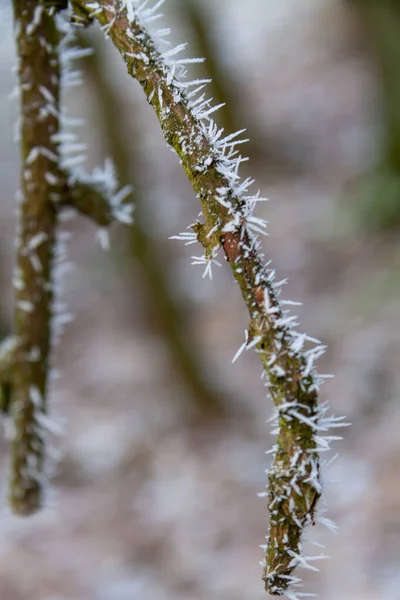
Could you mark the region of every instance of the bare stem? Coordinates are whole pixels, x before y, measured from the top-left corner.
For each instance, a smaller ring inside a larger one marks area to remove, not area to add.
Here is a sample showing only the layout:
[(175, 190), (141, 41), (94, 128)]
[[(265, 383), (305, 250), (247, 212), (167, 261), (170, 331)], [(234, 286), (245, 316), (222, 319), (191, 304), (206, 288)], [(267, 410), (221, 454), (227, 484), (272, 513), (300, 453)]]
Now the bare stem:
[(70, 206), (76, 209), (82, 215), (88, 218), (101, 227), (109, 226), (114, 220), (112, 208), (108, 199), (101, 189), (96, 188), (91, 184), (80, 181), (76, 181), (69, 189), (68, 194), (65, 194), (63, 201), (62, 206)]

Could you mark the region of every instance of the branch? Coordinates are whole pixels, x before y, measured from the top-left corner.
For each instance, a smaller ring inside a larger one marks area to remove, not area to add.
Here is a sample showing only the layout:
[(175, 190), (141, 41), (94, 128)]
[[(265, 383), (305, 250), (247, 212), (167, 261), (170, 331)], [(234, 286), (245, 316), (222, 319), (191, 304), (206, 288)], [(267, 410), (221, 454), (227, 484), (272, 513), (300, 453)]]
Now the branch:
[(106, 161), (104, 169), (95, 169), (91, 175), (81, 171), (76, 171), (71, 175), (65, 177), (66, 182), (59, 208), (68, 207), (73, 207), (81, 214), (88, 218), (101, 227), (106, 227), (117, 221), (131, 225), (133, 205), (125, 202), (127, 196), (131, 193), (132, 188), (129, 184), (119, 190), (114, 172), (114, 167), (110, 161)]
[(77, 169), (71, 171), (66, 169), (62, 154), (65, 149), (61, 127), (60, 100), (62, 42), (67, 39), (56, 23), (56, 9), (65, 7), (65, 0), (47, 0), (46, 6), (37, 0), (13, 0), (16, 37), (21, 114), (20, 133), (21, 173), (21, 189), (19, 204), (17, 263), (14, 280), (15, 298), (14, 335), (18, 342), (0, 365), (4, 369), (1, 384), (3, 409), (10, 409), (14, 424), (11, 445), (11, 457), (9, 501), (13, 512), (22, 515), (32, 514), (42, 506), (46, 480), (44, 476), (46, 453), (45, 441), (46, 431), (51, 425), (47, 417), (47, 393), (51, 346), (53, 290), (53, 272), (58, 214), (64, 205), (72, 205), (101, 225), (108, 225), (114, 218), (128, 223), (130, 210), (122, 202), (129, 190), (125, 189), (118, 192), (112, 168), (96, 169), (91, 176)]
[(371, 0), (348, 0), (347, 3), (358, 12), (357, 16), (365, 28), (364, 37), (371, 53), (371, 57), (375, 65), (382, 93), (382, 101), (381, 116), (383, 132), (378, 163), (356, 189), (355, 201), (350, 204), (355, 207), (357, 218), (369, 228), (382, 231), (399, 227), (400, 223), (400, 79), (398, 67), (400, 52), (400, 13), (399, 4), (386, 0), (380, 2), (380, 10), (376, 9), (375, 3)]
[(21, 191), (17, 264), (14, 283), (15, 293), (15, 313), (14, 330), (18, 343), (16, 362), (12, 380), (12, 403), (11, 410), (14, 422), (14, 437), (12, 441), (11, 462), (10, 504), (16, 513), (26, 515), (35, 512), (42, 503), (43, 487), (44, 439), (40, 424), (41, 415), (46, 412), (47, 375), (49, 368), (51, 305), (53, 298), (52, 274), (56, 221), (56, 210), (49, 198), (58, 199), (60, 192), (60, 182), (58, 166), (58, 146), (53, 137), (59, 131), (59, 93), (60, 67), (58, 55), (59, 36), (53, 16), (35, 0), (13, 0), (18, 58), (18, 69), (21, 110)]
[(155, 8), (147, 9), (144, 4), (128, 0), (73, 0), (74, 4), (97, 20), (108, 37), (117, 48), (126, 64), (129, 74), (138, 80), (158, 118), (166, 141), (173, 147), (203, 207), (204, 222), (193, 224), (193, 234), (185, 233), (181, 238), (190, 242), (198, 239), (204, 248), (204, 255), (196, 259), (209, 273), (221, 246), (250, 312), (250, 322), (248, 338), (242, 349), (256, 348), (268, 379), (269, 390), (278, 412), (279, 430), (273, 465), (269, 474), (269, 495), (270, 523), (264, 578), (267, 590), (274, 595), (282, 595), (290, 584), (294, 584), (299, 580), (291, 575), (296, 566), (305, 559), (301, 557), (301, 538), (304, 527), (314, 521), (314, 512), (321, 490), (317, 431), (327, 427), (317, 403), (320, 380), (312, 364), (323, 350), (321, 345), (307, 352), (301, 351), (306, 338), (292, 329), (295, 317), (289, 317), (279, 300), (280, 284), (274, 282), (274, 271), (266, 267), (256, 234), (265, 230), (265, 223), (252, 214), (260, 197), (247, 194), (251, 180), (239, 181), (238, 170), (243, 159), (234, 148), (240, 141), (235, 133), (224, 138), (211, 117), (217, 108), (211, 108), (211, 102), (203, 97), (196, 99), (191, 86), (202, 88), (202, 82), (187, 83), (176, 77), (182, 75), (186, 64), (198, 59), (173, 60), (182, 46), (160, 53), (144, 22), (156, 20)]

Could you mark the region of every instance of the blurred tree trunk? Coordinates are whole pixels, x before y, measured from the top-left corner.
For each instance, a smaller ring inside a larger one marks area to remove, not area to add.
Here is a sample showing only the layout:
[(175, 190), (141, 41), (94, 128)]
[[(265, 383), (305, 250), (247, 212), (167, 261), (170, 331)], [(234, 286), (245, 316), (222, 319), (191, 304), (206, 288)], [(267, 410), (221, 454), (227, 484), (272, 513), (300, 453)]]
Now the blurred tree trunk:
[[(128, 249), (123, 258), (125, 272), (129, 275), (133, 261), (139, 264), (142, 272), (142, 281), (146, 288), (146, 304), (148, 321), (155, 325), (166, 343), (170, 354), (188, 391), (188, 398), (191, 402), (191, 410), (200, 421), (233, 415), (237, 409), (237, 404), (227, 390), (220, 389), (214, 380), (215, 374), (206, 371), (203, 358), (196, 349), (188, 330), (184, 307), (175, 294), (168, 281), (168, 271), (160, 257), (159, 240), (155, 240), (145, 222), (145, 199), (139, 185), (133, 191), (134, 213), (134, 224), (129, 229)], [(89, 45), (85, 36), (79, 35), (79, 43), (81, 47), (95, 47), (95, 53), (84, 60), (85, 78), (94, 90), (93, 97), (98, 106), (101, 116), (99, 124), (102, 128), (102, 137), (115, 165), (119, 181), (122, 185), (135, 184), (135, 149), (128, 143), (123, 118), (118, 118), (125, 110), (107, 78), (101, 56), (102, 52), (94, 37), (91, 37)], [(140, 140), (135, 144), (140, 150)]]
[(212, 80), (207, 87), (209, 97), (213, 97), (213, 105), (225, 104), (215, 116), (216, 122), (229, 134), (246, 127), (246, 135), (249, 139), (249, 144), (245, 146), (244, 155), (248, 156), (253, 163), (258, 163), (261, 169), (275, 172), (282, 169), (290, 171), (297, 167), (279, 139), (270, 139), (261, 131), (251, 112), (247, 110), (248, 102), (244, 93), (245, 89), (243, 82), (237, 81), (229, 74), (217, 42), (217, 32), (212, 13), (202, 0), (175, 0), (174, 3), (178, 9), (179, 17), (183, 17), (190, 30), (189, 35), (189, 54), (204, 58), (205, 62), (201, 69), (201, 75)]
[(380, 163), (377, 170), (372, 175), (363, 191), (365, 195), (361, 207), (363, 214), (369, 224), (377, 228), (385, 228), (400, 224), (400, 4), (398, 0), (347, 0), (350, 6), (358, 12), (365, 30), (365, 39), (371, 53), (382, 88), (382, 108), (383, 136)]
[(207, 12), (207, 8), (202, 3), (195, 0), (176, 0), (180, 15), (184, 17), (190, 28), (190, 46), (194, 50), (189, 53), (205, 59), (206, 76), (212, 80), (207, 87), (209, 96), (213, 98), (215, 105), (226, 103), (218, 112), (216, 119), (218, 123), (227, 133), (231, 133), (242, 128), (235, 101), (235, 87), (231, 79), (227, 74), (227, 71), (221, 60), (215, 40), (214, 26)]
[(381, 82), (384, 95), (383, 101), (385, 110), (383, 114), (385, 129), (384, 151), (383, 156), (384, 160), (400, 173), (400, 41), (400, 3), (396, 0), (348, 0), (358, 10), (365, 28), (367, 42), (370, 47)]

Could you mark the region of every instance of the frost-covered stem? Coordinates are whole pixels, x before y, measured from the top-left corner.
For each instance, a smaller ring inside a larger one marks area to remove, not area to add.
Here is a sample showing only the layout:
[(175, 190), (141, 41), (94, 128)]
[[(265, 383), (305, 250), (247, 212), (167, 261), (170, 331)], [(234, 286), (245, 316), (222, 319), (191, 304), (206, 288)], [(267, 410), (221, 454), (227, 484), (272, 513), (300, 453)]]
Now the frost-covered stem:
[(60, 193), (60, 181), (58, 169), (58, 149), (53, 137), (59, 131), (59, 97), (60, 71), (58, 53), (59, 36), (53, 16), (36, 0), (13, 0), (16, 36), (20, 98), (20, 110), (21, 196), (19, 200), (19, 211), (17, 261), (14, 284), (15, 290), (15, 307), (14, 332), (18, 342), (12, 385), (12, 411), (14, 426), (11, 454), (10, 504), (16, 513), (26, 515), (35, 512), (41, 506), (43, 490), (43, 479), (44, 444), (38, 416), (46, 410), (45, 402), (49, 364), (51, 307), (52, 301), (52, 282), (51, 278), (56, 226), (56, 210), (53, 202)]
[(221, 245), (250, 312), (248, 347), (256, 347), (268, 377), (270, 393), (279, 412), (279, 432), (273, 465), (269, 477), (270, 528), (264, 577), (267, 590), (272, 594), (281, 595), (295, 579), (291, 575), (301, 558), (301, 537), (304, 526), (313, 521), (314, 509), (320, 493), (318, 452), (315, 432), (319, 415), (317, 390), (318, 384), (313, 366), (313, 355), (308, 356), (301, 351), (301, 344), (291, 328), (293, 322), (286, 315), (278, 299), (278, 285), (274, 284), (272, 271), (265, 267), (258, 243), (251, 232), (251, 225), (257, 222), (248, 212), (252, 202), (242, 194), (248, 187), (237, 182), (237, 171), (241, 158), (229, 160), (214, 141), (215, 129), (207, 105), (199, 113), (191, 108), (185, 89), (185, 84), (175, 79), (171, 70), (156, 47), (149, 33), (137, 17), (136, 5), (115, 0), (94, 1), (74, 0), (81, 8), (86, 6), (89, 13), (97, 19), (124, 59), (129, 73), (138, 80), (157, 115), (166, 141), (174, 148), (189, 179), (203, 207), (204, 223), (196, 223), (193, 228), (205, 250), (205, 259), (211, 260)]
[(101, 227), (108, 227), (115, 219), (109, 200), (102, 190), (91, 183), (87, 183), (78, 180), (71, 185), (66, 184), (67, 188), (63, 195), (60, 208), (71, 206), (76, 209), (78, 213), (88, 218)]
[(13, 418), (13, 433), (11, 445), (10, 505), (16, 514), (29, 515), (39, 509), (42, 503), (44, 486), (45, 432), (50, 426), (45, 414), (47, 410), (47, 387), (51, 346), (51, 327), (53, 292), (53, 262), (58, 212), (66, 206), (72, 206), (101, 226), (107, 226), (113, 221), (131, 222), (130, 208), (123, 204), (128, 189), (118, 191), (111, 166), (103, 171), (96, 169), (91, 176), (79, 169), (71, 171), (65, 169), (59, 144), (64, 134), (60, 129), (61, 52), (66, 39), (56, 19), (56, 12), (67, 7), (67, 1), (13, 0), (17, 52), (20, 107), (21, 190), (19, 197), (17, 256), (14, 280), (15, 296), (14, 336), (9, 344), (5, 343), (0, 354), (0, 386), (2, 394), (2, 409), (10, 411)]

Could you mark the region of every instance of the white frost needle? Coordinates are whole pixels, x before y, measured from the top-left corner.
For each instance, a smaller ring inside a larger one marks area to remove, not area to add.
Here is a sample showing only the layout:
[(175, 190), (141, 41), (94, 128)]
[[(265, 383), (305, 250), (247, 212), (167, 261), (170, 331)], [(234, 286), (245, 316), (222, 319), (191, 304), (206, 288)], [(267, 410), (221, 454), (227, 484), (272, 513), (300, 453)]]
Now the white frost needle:
[(170, 237), (169, 239), (177, 240), (186, 242), (185, 243), (185, 245), (190, 245), (197, 242), (197, 235), (193, 232), (183, 232), (181, 233)]
[(187, 43), (183, 43), (173, 48), (163, 52), (162, 55), (163, 59), (167, 59), (181, 52), (187, 48)]
[(183, 59), (179, 59), (175, 61), (175, 64), (180, 65), (192, 64), (199, 63), (203, 63), (205, 59), (201, 58), (187, 58)]
[(212, 267), (213, 264), (220, 267), (222, 266), (216, 259), (212, 258), (208, 258), (207, 256), (203, 255), (204, 256), (196, 257), (192, 256), (192, 265), (206, 265), (205, 269), (203, 273), (203, 278), (209, 277), (208, 278), (213, 280)]

